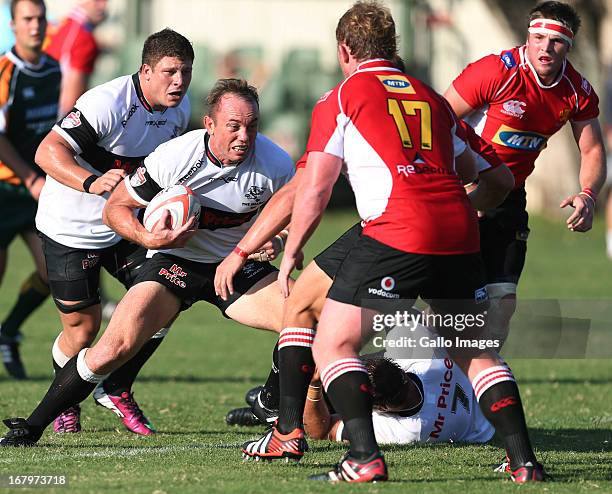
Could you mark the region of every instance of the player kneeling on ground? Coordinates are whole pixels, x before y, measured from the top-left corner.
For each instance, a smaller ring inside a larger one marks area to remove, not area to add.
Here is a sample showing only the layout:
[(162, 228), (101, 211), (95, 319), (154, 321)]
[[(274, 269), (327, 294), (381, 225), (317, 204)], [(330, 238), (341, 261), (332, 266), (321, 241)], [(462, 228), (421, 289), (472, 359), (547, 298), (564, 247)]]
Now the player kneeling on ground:
[[(0, 441), (1, 446), (33, 445), (59, 412), (85, 399), (99, 381), (134, 355), (152, 335), (197, 301), (204, 300), (215, 305), (228, 317), (248, 326), (279, 331), (284, 303), (277, 281), (277, 270), (266, 262), (247, 262), (236, 278), (234, 295), (225, 301), (216, 295), (213, 286), (213, 279), (218, 263), (234, 249), (270, 196), (293, 177), (293, 163), (285, 152), (258, 132), (259, 105), (256, 89), (241, 80), (225, 79), (217, 82), (208, 96), (209, 113), (204, 119), (205, 128), (188, 133), (161, 146), (145, 159), (144, 166), (136, 170), (117, 187), (104, 209), (104, 221), (123, 237), (147, 247), (151, 258), (141, 270), (135, 283), (120, 303), (105, 332), (95, 346), (81, 351), (58, 372), (44, 399), (28, 419), (13, 419), (5, 421), (11, 430)], [(202, 208), (198, 225), (194, 218), (173, 231), (168, 225), (169, 213), (149, 232), (133, 217), (134, 210), (145, 206), (164, 188), (176, 184), (189, 186), (201, 202)]]

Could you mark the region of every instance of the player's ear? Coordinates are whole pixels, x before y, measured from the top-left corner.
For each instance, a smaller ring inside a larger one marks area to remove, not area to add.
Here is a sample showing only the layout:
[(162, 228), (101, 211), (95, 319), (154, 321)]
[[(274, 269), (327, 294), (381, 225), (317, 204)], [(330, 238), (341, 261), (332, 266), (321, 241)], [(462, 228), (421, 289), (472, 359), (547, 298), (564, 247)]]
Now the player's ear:
[(215, 126), (213, 119), (208, 115), (205, 115), (203, 119), (203, 124), (209, 135), (213, 135)]
[(15, 23), (13, 19), (11, 19), (9, 23), (10, 28), (13, 33), (15, 32)]
[(141, 67), (141, 73), (146, 81), (149, 81), (151, 77), (151, 74), (153, 70), (151, 66), (147, 64), (143, 64)]

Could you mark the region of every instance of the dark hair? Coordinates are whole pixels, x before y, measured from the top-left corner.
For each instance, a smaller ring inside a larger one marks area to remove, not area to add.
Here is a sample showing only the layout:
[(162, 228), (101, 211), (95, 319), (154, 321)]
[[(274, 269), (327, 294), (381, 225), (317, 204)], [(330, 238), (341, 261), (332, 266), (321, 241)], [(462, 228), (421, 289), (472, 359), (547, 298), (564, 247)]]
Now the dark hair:
[(535, 19), (544, 18), (555, 20), (561, 22), (567, 27), (572, 30), (573, 34), (576, 35), (581, 25), (581, 20), (575, 9), (571, 5), (556, 1), (545, 1), (535, 6), (529, 13), (529, 23)]
[(11, 18), (13, 21), (15, 19), (15, 15), (16, 5), (22, 1), (28, 1), (34, 4), (41, 6), (46, 10), (46, 6), (44, 0), (11, 0), (10, 4), (10, 8)]
[(153, 68), (163, 57), (174, 57), (184, 61), (188, 61), (193, 62), (195, 56), (192, 45), (189, 40), (179, 33), (169, 28), (163, 30), (150, 35), (145, 41), (143, 46), (141, 64), (146, 64)]
[(395, 405), (402, 400), (401, 392), (406, 381), (405, 373), (397, 363), (387, 358), (378, 358), (374, 359), (362, 359), (368, 373), (372, 387), (373, 405), (389, 407)]
[(340, 18), (336, 30), (336, 39), (339, 44), (343, 43), (347, 45), (351, 53), (358, 61), (375, 58), (393, 59), (397, 54), (397, 39), (394, 21), (389, 9), (376, 1), (358, 1)]
[(212, 118), (216, 114), (221, 100), (226, 94), (234, 94), (246, 100), (252, 101), (259, 108), (259, 98), (257, 90), (254, 86), (249, 85), (247, 81), (242, 79), (228, 78), (218, 80), (208, 94), (206, 101), (208, 113)]

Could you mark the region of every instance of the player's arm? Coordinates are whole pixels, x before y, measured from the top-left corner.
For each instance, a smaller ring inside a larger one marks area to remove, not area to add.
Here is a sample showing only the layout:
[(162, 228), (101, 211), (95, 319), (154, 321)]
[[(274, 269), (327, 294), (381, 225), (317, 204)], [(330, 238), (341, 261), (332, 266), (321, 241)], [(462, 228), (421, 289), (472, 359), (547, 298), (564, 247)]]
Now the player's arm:
[(457, 117), (461, 118), (465, 117), (474, 111), (474, 110), (463, 98), (457, 91), (453, 85), (451, 84), (444, 94), (445, 98), (448, 102), (457, 116)]
[(89, 74), (73, 68), (67, 68), (62, 75), (62, 83), (59, 104), (59, 110), (60, 116), (64, 116), (67, 113), (74, 107), (77, 100), (87, 89), (89, 77)]
[(291, 230), (289, 234), (278, 278), (281, 289), (286, 298), (289, 293), (289, 278), (291, 273), (301, 260), (301, 250), (318, 225), (331, 196), (333, 186), (341, 171), (342, 161), (340, 157), (328, 153), (315, 151), (308, 154), (307, 164), (300, 182), (300, 186), (296, 192), (291, 218)]
[[(79, 165), (75, 158), (76, 152), (69, 142), (52, 129), (43, 140), (36, 151), (35, 162), (50, 176), (67, 187), (97, 195), (102, 195), (113, 190), (125, 175), (125, 171), (120, 169), (112, 169), (94, 179), (92, 178), (92, 173)], [(87, 184), (89, 191), (84, 190)], [(89, 179), (89, 183), (84, 182)]]
[(322, 386), (317, 369), (309, 386), (304, 412), (303, 419), (305, 432), (313, 439), (324, 439), (328, 438), (332, 441), (336, 441), (336, 436), (337, 430), (341, 423), (341, 418), (337, 415), (330, 415), (329, 409), (323, 395)]
[(185, 225), (175, 230), (171, 230), (171, 214), (166, 210), (161, 219), (151, 232), (147, 231), (134, 215), (134, 210), (142, 208), (144, 204), (136, 200), (128, 191), (124, 180), (117, 187), (106, 203), (103, 212), (103, 221), (123, 238), (153, 250), (169, 248), (176, 248), (183, 247), (186, 243), (196, 232), (195, 217), (191, 218)]
[(578, 232), (585, 232), (591, 229), (592, 225), (596, 197), (605, 182), (606, 174), (606, 163), (605, 148), (601, 129), (597, 118), (583, 121), (572, 121), (572, 130), (580, 152), (581, 158), (579, 180), (582, 191), (568, 197), (561, 203), (560, 207), (570, 206), (576, 209), (567, 220), (567, 225), (570, 230)]
[[(294, 200), (303, 172), (303, 168), (298, 168), (290, 181), (272, 195), (270, 199), (256, 220), (238, 244), (238, 249), (247, 254), (252, 254), (273, 237), (287, 227), (290, 221)], [(246, 262), (246, 258), (232, 251), (221, 263), (217, 268), (214, 281), (215, 293), (225, 301), (228, 296), (233, 294), (233, 278)], [(287, 237), (283, 236), (285, 242)]]
[(514, 179), (512, 171), (504, 164), (488, 170), (484, 173), (479, 174), (477, 186), (467, 195), (474, 209), (481, 211), (485, 211), (497, 207), (507, 196), (514, 186)]
[(472, 152), (468, 146), (466, 146), (465, 150), (459, 155), (455, 159), (455, 167), (458, 174), (460, 178), (464, 184), (468, 184), (475, 181), (478, 175), (478, 173), (475, 161)]
[(12, 170), (21, 180), (32, 196), (37, 200), (40, 194), (41, 189), (44, 184), (44, 177), (37, 174), (35, 170), (23, 159), (12, 144), (4, 134), (0, 134), (0, 160)]

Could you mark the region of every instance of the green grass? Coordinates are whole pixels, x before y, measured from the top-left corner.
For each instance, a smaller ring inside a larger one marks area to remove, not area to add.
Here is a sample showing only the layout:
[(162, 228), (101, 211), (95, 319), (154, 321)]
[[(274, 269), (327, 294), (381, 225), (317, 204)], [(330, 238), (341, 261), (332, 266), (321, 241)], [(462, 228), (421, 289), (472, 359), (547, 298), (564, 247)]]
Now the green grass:
[[(62, 437), (47, 431), (37, 448), (0, 450), (0, 474), (65, 474), (69, 480), (69, 488), (47, 489), (43, 492), (128, 492), (133, 493), (244, 492), (438, 492), (537, 492), (612, 492), (612, 412), (610, 408), (612, 365), (611, 360), (516, 360), (510, 361), (520, 383), (532, 437), (539, 455), (554, 478), (554, 483), (516, 487), (502, 475), (493, 473), (489, 467), (504, 455), (497, 442), (490, 446), (433, 445), (385, 448), (391, 475), (390, 483), (364, 486), (330, 486), (306, 482), (306, 475), (324, 470), (341, 457), (344, 447), (326, 442), (311, 442), (311, 451), (299, 465), (241, 463), (239, 444), (259, 433), (258, 429), (228, 428), (223, 417), (229, 408), (241, 406), (245, 390), (262, 382), (267, 374), (273, 335), (254, 331), (224, 319), (202, 302), (180, 317), (164, 344), (144, 370), (135, 387), (136, 397), (161, 433), (148, 439), (126, 433), (114, 415), (87, 400), (83, 407), (83, 434)], [(526, 298), (609, 298), (612, 291), (612, 263), (605, 258), (602, 222), (598, 222), (594, 231), (585, 236), (566, 232), (560, 223), (533, 218), (527, 265), (518, 296)], [(45, 391), (51, 379), (50, 348), (60, 326), (53, 305), (49, 302), (26, 323), (23, 354), (31, 379), (20, 384), (7, 379), (0, 369), (0, 417), (28, 415)], [(21, 243), (16, 243), (10, 252), (11, 258), (0, 296), (0, 315), (7, 312), (25, 275), (31, 271), (31, 263)], [(355, 220), (353, 215), (335, 213), (328, 216), (306, 254), (310, 257), (345, 230)], [(111, 289), (120, 295), (115, 284)]]

